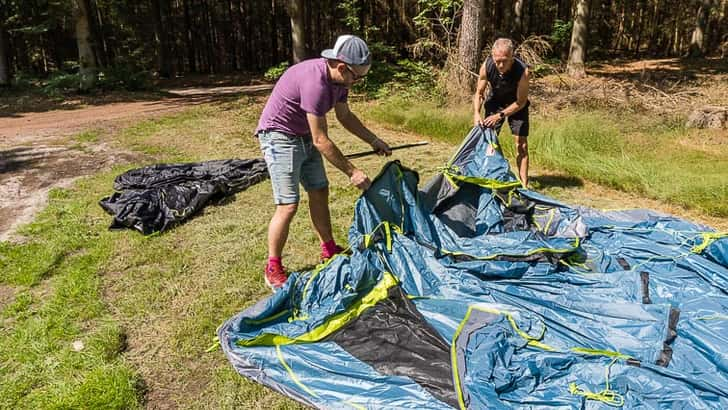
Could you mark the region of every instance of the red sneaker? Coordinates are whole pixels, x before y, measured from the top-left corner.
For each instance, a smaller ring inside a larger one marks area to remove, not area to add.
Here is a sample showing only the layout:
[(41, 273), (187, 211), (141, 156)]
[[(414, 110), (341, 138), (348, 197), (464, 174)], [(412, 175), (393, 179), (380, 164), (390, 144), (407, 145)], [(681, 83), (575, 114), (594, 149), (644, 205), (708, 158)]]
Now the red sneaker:
[(288, 278), (284, 267), (277, 265), (272, 266), (267, 264), (264, 273), (265, 282), (274, 292), (285, 284)]
[(322, 262), (324, 262), (332, 257), (337, 254), (342, 253), (345, 249), (341, 247), (338, 245), (336, 245), (335, 250), (331, 253), (327, 252), (324, 248), (322, 251), (320, 257)]

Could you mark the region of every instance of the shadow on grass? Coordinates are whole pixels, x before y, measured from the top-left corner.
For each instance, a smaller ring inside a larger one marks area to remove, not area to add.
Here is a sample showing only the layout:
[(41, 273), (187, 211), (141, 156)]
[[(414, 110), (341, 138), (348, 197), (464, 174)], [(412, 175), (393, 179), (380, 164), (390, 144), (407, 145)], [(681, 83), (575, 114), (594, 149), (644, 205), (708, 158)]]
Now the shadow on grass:
[(555, 187), (562, 188), (568, 188), (581, 187), (584, 185), (582, 180), (578, 177), (562, 175), (543, 175), (539, 176), (534, 176), (530, 178), (533, 185), (537, 188), (551, 188)]
[(40, 162), (47, 161), (51, 158), (62, 156), (68, 152), (68, 149), (38, 149), (31, 147), (19, 147), (5, 150), (0, 150), (0, 174), (14, 172), (24, 168), (33, 168)]
[(273, 84), (262, 83), (258, 81), (232, 84), (226, 82), (216, 83), (203, 82), (197, 85), (192, 81), (183, 82), (176, 81), (168, 83), (159, 83), (159, 89), (133, 92), (125, 91), (119, 91), (105, 92), (99, 91), (87, 94), (70, 94), (51, 97), (35, 89), (15, 90), (9, 90), (0, 95), (0, 118), (15, 118), (20, 117), (25, 113), (36, 113), (59, 110), (70, 111), (89, 106), (99, 106), (117, 103), (150, 102), (160, 102), (175, 105), (195, 105), (211, 103), (228, 103), (244, 95), (251, 96), (267, 95), (272, 90)]

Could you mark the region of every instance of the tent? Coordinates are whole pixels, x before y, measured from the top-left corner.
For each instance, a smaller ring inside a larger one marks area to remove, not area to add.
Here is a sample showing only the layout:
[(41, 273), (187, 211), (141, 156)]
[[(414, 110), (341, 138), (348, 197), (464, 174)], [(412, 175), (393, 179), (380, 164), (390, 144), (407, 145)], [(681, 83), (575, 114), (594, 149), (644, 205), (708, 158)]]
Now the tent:
[(113, 230), (127, 228), (134, 229), (146, 235), (158, 232), (163, 232), (193, 216), (208, 204), (233, 195), (267, 179), (269, 175), (264, 161), (261, 157), (254, 159), (238, 159), (216, 160), (194, 163), (158, 164), (130, 170), (118, 176), (114, 182), (115, 193), (100, 200), (99, 204), (107, 213), (113, 216), (113, 220), (109, 228)]
[(338, 255), (309, 272), (293, 272), (282, 289), (223, 323), (217, 333), (225, 355), (240, 374), (303, 403), (320, 408), (386, 409), (391, 408), (597, 408), (615, 406), (629, 408), (728, 408), (728, 237), (705, 226), (647, 210), (604, 211), (569, 206), (519, 186), (501, 153), (493, 130), (475, 127), (440, 173), (420, 189), (418, 174), (396, 161), (388, 163), (355, 205), (355, 216), (348, 235), (352, 255)]

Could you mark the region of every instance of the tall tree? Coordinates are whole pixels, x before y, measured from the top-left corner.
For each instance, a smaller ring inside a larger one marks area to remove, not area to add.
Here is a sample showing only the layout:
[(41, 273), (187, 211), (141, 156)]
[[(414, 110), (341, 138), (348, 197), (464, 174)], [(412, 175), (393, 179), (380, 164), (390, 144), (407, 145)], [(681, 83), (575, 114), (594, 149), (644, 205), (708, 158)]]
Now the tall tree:
[(303, 10), (303, 0), (288, 0), (287, 4), (288, 12), (290, 16), (291, 29), (292, 33), (292, 42), (293, 62), (296, 63), (304, 59), (306, 55), (305, 20)]
[(567, 73), (574, 78), (581, 78), (586, 75), (584, 66), (586, 54), (586, 48), (588, 33), (589, 5), (589, 0), (579, 0), (577, 6), (572, 33), (569, 56), (567, 66)]
[(10, 83), (9, 62), (7, 50), (7, 38), (3, 22), (0, 20), (0, 86), (9, 86)]
[(707, 24), (710, 11), (713, 1), (711, 0), (700, 0), (700, 6), (697, 13), (695, 27), (692, 33), (689, 49), (689, 56), (696, 57), (703, 56), (705, 53), (705, 41)]
[(513, 5), (514, 9), (514, 24), (513, 37), (517, 40), (521, 40), (523, 33), (523, 10), (524, 0), (515, 0)]
[(185, 30), (185, 34), (184, 36), (187, 47), (188, 56), (189, 72), (195, 72), (198, 70), (196, 62), (195, 34), (193, 30), (193, 25), (190, 10), (190, 0), (183, 0), (184, 24)]
[(168, 38), (168, 31), (165, 25), (167, 19), (167, 7), (166, 0), (152, 0), (152, 10), (157, 49), (157, 66), (160, 78), (169, 78), (172, 73), (172, 68), (170, 56), (170, 44)]
[(75, 28), (79, 57), (79, 66), (80, 82), (79, 87), (81, 91), (88, 91), (95, 87), (97, 71), (96, 60), (91, 43), (91, 34), (88, 11), (89, 9), (87, 0), (73, 0), (73, 11), (75, 23)]
[(477, 80), (477, 76), (473, 74), (478, 72), (481, 52), (483, 48), (483, 31), (485, 12), (485, 0), (464, 0), (463, 7), (462, 21), (459, 33), (458, 56), (458, 62), (460, 66), (458, 78), (461, 86), (468, 93), (472, 93)]
[(0, 86), (4, 87), (10, 85), (10, 60), (8, 43), (9, 39), (6, 30), (6, 21), (9, 17), (11, 4), (8, 2), (0, 0)]

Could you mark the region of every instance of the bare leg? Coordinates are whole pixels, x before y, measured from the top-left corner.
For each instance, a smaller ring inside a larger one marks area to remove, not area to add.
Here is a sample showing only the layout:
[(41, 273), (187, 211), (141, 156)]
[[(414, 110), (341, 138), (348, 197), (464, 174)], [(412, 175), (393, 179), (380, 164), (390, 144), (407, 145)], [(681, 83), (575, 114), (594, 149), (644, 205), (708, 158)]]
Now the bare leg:
[(526, 187), (528, 184), (528, 173), (529, 163), (528, 148), (527, 137), (515, 136), (515, 140), (517, 149), (517, 154), (516, 161), (518, 168), (519, 174), (519, 178), (523, 186)]
[(321, 243), (325, 243), (333, 239), (329, 205), (328, 203), (329, 191), (328, 187), (322, 189), (309, 191), (308, 193), (309, 201), (309, 210), (312, 223)]
[(276, 210), (270, 222), (268, 229), (268, 249), (269, 257), (281, 257), (283, 249), (287, 240), (290, 224), (297, 211), (298, 204), (291, 204), (277, 205)]

